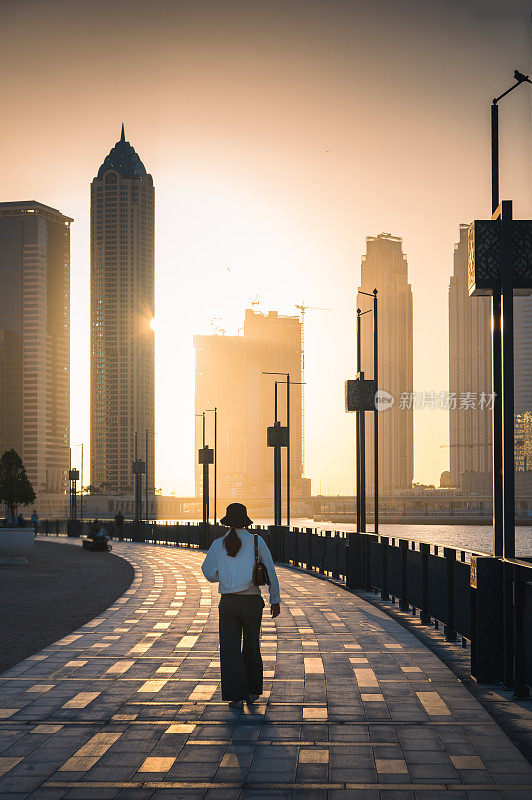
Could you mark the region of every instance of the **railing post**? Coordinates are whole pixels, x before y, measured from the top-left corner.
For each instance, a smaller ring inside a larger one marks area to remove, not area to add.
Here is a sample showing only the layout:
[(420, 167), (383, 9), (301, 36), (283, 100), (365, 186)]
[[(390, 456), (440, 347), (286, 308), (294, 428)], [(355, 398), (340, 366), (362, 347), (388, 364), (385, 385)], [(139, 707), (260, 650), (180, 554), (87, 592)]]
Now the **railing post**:
[(454, 563), (456, 559), (456, 550), (452, 548), (444, 548), (444, 555), (446, 562), (446, 590), (447, 612), (447, 623), (444, 627), (445, 638), (449, 642), (455, 642), (457, 638), (456, 632), (454, 628)]
[(323, 544), (321, 557), (321, 561), (319, 569), (320, 574), (325, 574), (326, 570), (325, 569), (327, 550), (327, 539), (330, 538), (330, 531), (325, 531), (325, 535), (322, 537), (323, 541)]
[(306, 531), (308, 542), (308, 560), (306, 564), (306, 569), (312, 569), (313, 565), (312, 558), (312, 535), (313, 533), (312, 528), (307, 528)]
[(388, 537), (381, 536), (381, 546), (382, 580), (381, 599), (386, 601), (389, 600), (389, 595), (387, 589), (387, 569), (388, 547), (389, 540)]
[(407, 565), (408, 541), (400, 538), (399, 545), (401, 549), (401, 586), (400, 607), (400, 611), (409, 612), (409, 605), (407, 599)]
[(335, 553), (335, 567), (333, 571), (333, 578), (339, 580), (339, 538), (338, 531), (334, 531)]
[(487, 682), (489, 683), (502, 681), (505, 675), (504, 664), (503, 631), (503, 564), (499, 559), (488, 556), (480, 556), (472, 555), (470, 564), (471, 620), (471, 675), (479, 683)]
[(379, 539), (373, 534), (363, 533), (364, 551), (364, 579), (363, 586), (366, 591), (370, 591), (373, 587), (374, 583), (372, 580), (371, 567), (371, 544)]
[(285, 535), (287, 530), (286, 526), (274, 526), (267, 526), (270, 533), (271, 552), (273, 560), (284, 564), (286, 560), (285, 556), (286, 552), (285, 541)]
[(268, 525), (269, 537), (269, 545), (273, 560), (275, 562), (279, 561), (279, 538), (277, 526), (273, 525)]
[(514, 689), (514, 607), (513, 584), (513, 567), (511, 563), (503, 561), (503, 638), (504, 666), (504, 678), (505, 688), (510, 689)]
[(429, 606), (428, 597), (428, 577), (429, 567), (430, 545), (426, 543), (421, 543), (420, 545), (422, 572), (422, 607), (420, 610), (420, 621), (424, 624), (430, 624), (431, 617), (428, 610)]
[(208, 550), (210, 546), (210, 524), (201, 522), (199, 526), (199, 549), (205, 550), (206, 549)]
[(362, 584), (362, 571), (361, 534), (355, 531), (349, 531), (347, 545), (347, 588), (352, 591), (361, 588)]
[(131, 531), (132, 535), (131, 538), (132, 542), (143, 542), (143, 533), (140, 521), (134, 521), (131, 525)]
[(529, 690), (526, 684), (526, 677), (527, 669), (526, 664), (524, 606), (525, 604), (525, 589), (523, 581), (520, 578), (518, 565), (514, 565), (513, 570), (513, 673), (514, 695), (514, 699), (525, 699), (529, 697)]

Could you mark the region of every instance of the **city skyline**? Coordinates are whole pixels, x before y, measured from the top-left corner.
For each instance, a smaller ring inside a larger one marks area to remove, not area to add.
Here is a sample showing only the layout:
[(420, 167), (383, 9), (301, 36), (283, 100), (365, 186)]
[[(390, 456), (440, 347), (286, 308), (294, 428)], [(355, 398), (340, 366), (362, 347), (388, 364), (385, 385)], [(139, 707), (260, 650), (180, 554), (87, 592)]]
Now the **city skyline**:
[[(486, 4), (405, 4), (400, 11), (390, 3), (378, 3), (389, 24), (359, 4), (334, 2), (301, 18), (302, 4), (265, 3), (259, 20), (248, 14), (242, 4), (211, 6), (207, 18), (182, 4), (161, 3), (152, 19), (135, 2), (113, 6), (103, 32), (93, 8), (81, 3), (74, 26), (61, 3), (50, 3), (44, 18), (35, 4), (22, 2), (20, 8), (2, 9), (3, 29), (13, 32), (0, 57), (5, 68), (15, 59), (19, 65), (6, 92), (10, 123), (0, 134), (9, 157), (1, 200), (32, 196), (75, 217), (72, 233), (72, 441), (88, 443), (89, 219), (86, 186), (124, 118), (129, 135), (150, 166), (157, 188), (156, 384), (158, 388), (156, 434), (157, 484), (186, 495), (193, 491), (194, 373), (193, 334), (209, 333), (212, 318), (223, 316), (218, 326), (235, 333), (243, 310), (259, 294), (262, 308), (293, 315), (295, 303), (331, 307), (335, 312), (306, 314), (306, 460), (315, 490), (353, 492), (354, 483), (354, 421), (343, 413), (343, 382), (354, 375), (355, 293), (366, 235), (388, 231), (403, 238), (414, 292), (414, 389), (433, 391), (447, 388), (447, 288), (457, 225), (489, 213), (489, 102), (517, 66), (525, 68), (529, 52), (523, 3), (510, 4), (502, 15)], [(516, 215), (530, 217), (530, 94), (513, 94), (501, 116), (502, 195), (514, 198)], [(428, 410), (414, 412), (415, 480), (434, 483), (448, 463), (448, 413)], [(33, 89), (28, 70), (37, 58), (50, 77), (46, 97)], [(150, 66), (131, 59), (143, 40), (157, 46)], [(34, 116), (40, 115), (40, 153), (29, 146)], [(64, 105), (64, 59), (76, 52), (66, 84), (70, 102)], [(387, 55), (398, 38), (405, 44), (392, 65)], [(96, 31), (103, 47), (97, 60), (93, 48)], [(179, 47), (168, 33), (180, 29)], [(119, 24), (123, 37), (110, 39)]]

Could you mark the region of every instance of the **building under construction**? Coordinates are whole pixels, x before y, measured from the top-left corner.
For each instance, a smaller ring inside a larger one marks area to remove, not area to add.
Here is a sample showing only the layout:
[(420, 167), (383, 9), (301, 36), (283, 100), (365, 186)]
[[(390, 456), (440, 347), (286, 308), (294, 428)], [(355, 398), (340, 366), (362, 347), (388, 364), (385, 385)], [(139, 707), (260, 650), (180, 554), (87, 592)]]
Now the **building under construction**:
[[(214, 335), (193, 337), (196, 354), (196, 381), (195, 408), (198, 415), (206, 409), (218, 408), (218, 496), (221, 502), (242, 499), (257, 513), (270, 511), (273, 493), (273, 449), (267, 447), (267, 427), (273, 425), (275, 417), (274, 400), (275, 381), (284, 382), (278, 385), (278, 419), (286, 426), (286, 378), (282, 375), (265, 375), (264, 372), (290, 373), (290, 399), (290, 463), (291, 497), (297, 505), (297, 498), (308, 498), (310, 494), (310, 480), (303, 478), (302, 337), (302, 326), (298, 316), (282, 316), (271, 310), (267, 315), (248, 309), (245, 313), (244, 334), (239, 336)], [(202, 444), (201, 418), (196, 418), (195, 455), (196, 468), (195, 475), (197, 496), (202, 492), (202, 472), (197, 462), (197, 453)], [(207, 414), (207, 444), (214, 445), (214, 414)], [(285, 504), (286, 466), (286, 451), (282, 453), (283, 508)]]

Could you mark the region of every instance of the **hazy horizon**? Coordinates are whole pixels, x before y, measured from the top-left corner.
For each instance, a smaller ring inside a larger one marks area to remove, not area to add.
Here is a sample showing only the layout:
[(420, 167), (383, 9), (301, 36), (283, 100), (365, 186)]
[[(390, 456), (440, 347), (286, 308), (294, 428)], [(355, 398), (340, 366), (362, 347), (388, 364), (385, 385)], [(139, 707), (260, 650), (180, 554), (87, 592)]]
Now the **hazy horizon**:
[[(343, 385), (355, 373), (354, 342), (356, 295), (366, 237), (386, 232), (403, 238), (414, 302), (414, 390), (439, 392), (448, 388), (447, 290), (459, 225), (490, 214), (489, 107), (492, 97), (511, 85), (514, 68), (531, 71), (530, 12), (527, 3), (457, 2), (450, 0), (406, 0), (399, 9), (394, 0), (307, 2), (187, 2), (41, 3), (22, 0), (17, 4), (0, 4), (0, 32), (5, 122), (0, 134), (5, 160), (1, 201), (38, 200), (72, 217), (71, 372), (71, 443), (85, 442), (85, 468), (89, 467), (89, 187), (101, 163), (120, 135), (120, 125), (154, 179), (156, 212), (156, 486), (185, 495), (194, 493), (194, 334), (213, 332), (215, 326), (236, 334), (253, 299), (260, 298), (258, 310), (297, 314), (296, 304), (330, 307), (334, 312), (309, 310), (305, 316), (305, 471), (317, 492), (354, 493), (354, 418), (344, 412)], [(523, 87), (501, 103), (501, 198), (514, 200), (514, 215), (529, 219), (532, 213), (530, 128), (532, 103), (530, 87)], [(427, 411), (414, 413), (414, 480), (436, 484), (449, 459), (447, 411)]]

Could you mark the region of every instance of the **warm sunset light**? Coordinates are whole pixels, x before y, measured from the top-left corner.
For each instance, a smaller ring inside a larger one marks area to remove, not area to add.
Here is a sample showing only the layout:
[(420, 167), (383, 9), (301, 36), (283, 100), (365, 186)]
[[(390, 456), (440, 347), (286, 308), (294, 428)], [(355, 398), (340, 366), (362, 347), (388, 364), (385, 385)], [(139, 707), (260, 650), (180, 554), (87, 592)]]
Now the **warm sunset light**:
[(532, 798), (532, 29), (529, 0), (0, 0), (1, 111), (0, 290), (0, 798), (137, 798), (219, 800), (523, 800)]
[[(122, 132), (153, 179), (155, 189), (154, 248), (155, 372), (155, 486), (184, 495), (194, 493), (194, 447), (195, 373), (194, 334), (242, 335), (246, 308), (296, 317), (303, 301), (310, 307), (305, 314), (304, 473), (315, 492), (352, 494), (354, 490), (354, 421), (343, 409), (343, 382), (355, 373), (355, 313), (366, 238), (386, 232), (401, 238), (413, 297), (413, 391), (438, 394), (448, 389), (448, 289), (460, 224), (489, 213), (489, 111), (485, 107), (504, 76), (530, 57), (519, 3), (498, 14), (495, 3), (381, 2), (374, 8), (363, 2), (294, 3), (163, 3), (154, 16), (140, 0), (112, 3), (103, 26), (89, 3), (78, 3), (73, 18), (66, 3), (57, 0), (46, 5), (24, 2), (3, 8), (2, 73), (11, 75), (4, 102), (9, 123), (0, 132), (3, 151), (9, 155), (3, 170), (2, 199), (36, 198), (72, 217), (71, 234), (71, 439), (85, 442), (86, 479), (89, 474), (90, 241), (88, 187)], [(525, 218), (531, 209), (529, 132), (531, 95), (525, 90), (510, 95), (504, 108), (505, 137), (501, 142), (501, 182), (513, 196), (515, 214)], [(437, 485), (449, 459), (449, 410), (425, 407), (413, 410), (413, 479)], [(31, 87), (36, 58), (49, 79), (46, 98)], [(29, 147), (35, 116), (41, 121), (38, 153)], [(139, 48), (151, 52), (146, 61), (131, 57)], [(363, 316), (363, 336), (370, 336), (371, 319)], [(70, 64), (65, 85), (64, 60)], [(426, 69), (428, 54), (435, 73)]]

